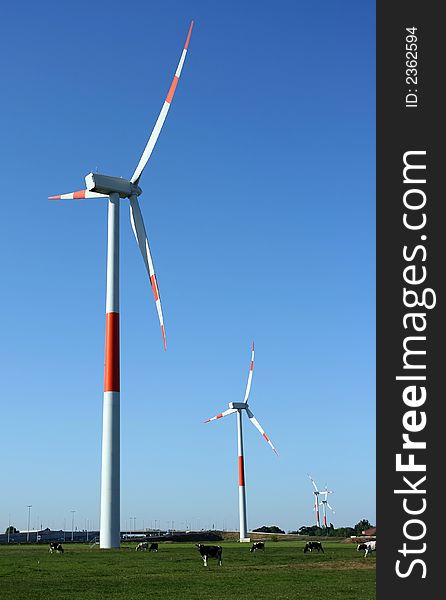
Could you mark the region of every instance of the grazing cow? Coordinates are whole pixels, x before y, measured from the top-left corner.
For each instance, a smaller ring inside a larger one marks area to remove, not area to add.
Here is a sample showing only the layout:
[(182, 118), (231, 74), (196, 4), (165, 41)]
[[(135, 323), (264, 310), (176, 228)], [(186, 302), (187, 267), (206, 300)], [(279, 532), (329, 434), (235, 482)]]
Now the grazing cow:
[(148, 542), (146, 541), (144, 542), (142, 542), (138, 543), (135, 549), (136, 551), (141, 550), (147, 550), (148, 548)]
[(369, 553), (376, 552), (376, 540), (365, 542), (358, 544), (357, 549), (357, 551), (361, 550), (365, 550), (364, 557), (366, 557)]
[(311, 541), (307, 542), (303, 550), (305, 554), (308, 551), (312, 552), (313, 550), (317, 550), (318, 552), (322, 551), (323, 554), (324, 552), (321, 542), (317, 541)]
[(64, 550), (61, 543), (59, 542), (50, 542), (49, 552), (52, 553), (54, 552), (59, 553), (64, 553)]
[(258, 550), (265, 550), (265, 546), (264, 542), (260, 542), (260, 541), (258, 542), (253, 542), (251, 549), (250, 547), (250, 552), (254, 552)]
[(149, 548), (149, 552), (154, 551), (154, 552), (158, 552), (158, 543), (154, 542), (152, 542)]
[(217, 558), (220, 567), (222, 564), (222, 547), (220, 546), (197, 544), (195, 544), (202, 557), (205, 568), (207, 565), (207, 561), (208, 557)]

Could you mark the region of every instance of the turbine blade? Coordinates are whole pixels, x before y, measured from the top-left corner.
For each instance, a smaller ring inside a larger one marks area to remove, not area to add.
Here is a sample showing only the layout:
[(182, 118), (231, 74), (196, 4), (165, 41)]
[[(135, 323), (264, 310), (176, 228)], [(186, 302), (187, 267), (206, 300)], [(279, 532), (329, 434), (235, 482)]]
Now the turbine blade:
[(166, 340), (162, 310), (158, 286), (152, 259), (148, 240), (141, 212), (138, 200), (136, 196), (130, 196), (130, 217), (133, 231), (149, 275), (151, 285), (158, 314), (164, 346), (164, 350), (166, 350)]
[(76, 199), (97, 198), (108, 198), (108, 196), (104, 194), (88, 191), (90, 190), (82, 190), (74, 192), (55, 196), (48, 197), (49, 200), (69, 200)]
[(244, 403), (247, 403), (251, 387), (252, 381), (253, 372), (254, 364), (254, 341), (252, 344), (252, 353), (250, 367), (247, 384), (246, 390), (245, 392)]
[(222, 417), (226, 416), (235, 412), (237, 412), (237, 409), (229, 409), (225, 411), (224, 411), (213, 417), (205, 421), (205, 423), (222, 418)]
[(139, 180), (146, 165), (150, 157), (159, 136), (171, 104), (181, 73), (186, 56), (191, 35), (194, 22), (192, 20), (186, 40), (177, 68), (167, 95), (154, 127), (142, 155), (136, 168), (131, 178), (131, 182), (138, 184)]
[(308, 475), (308, 476), (310, 479), (317, 493), (319, 493), (319, 491), (315, 482), (309, 474)]
[(261, 434), (265, 439), (276, 454), (278, 457), (278, 453), (276, 449), (259, 423), (250, 409), (247, 408), (246, 410), (249, 418), (251, 422)]

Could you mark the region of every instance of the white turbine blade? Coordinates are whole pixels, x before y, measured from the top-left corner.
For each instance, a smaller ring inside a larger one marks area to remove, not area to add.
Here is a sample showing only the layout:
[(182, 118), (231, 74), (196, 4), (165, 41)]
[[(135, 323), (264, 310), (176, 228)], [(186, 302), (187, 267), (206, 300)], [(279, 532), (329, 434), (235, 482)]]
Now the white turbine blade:
[(169, 90), (162, 108), (151, 134), (138, 164), (131, 178), (131, 182), (137, 184), (150, 157), (159, 136), (171, 104), (181, 73), (186, 56), (194, 22), (192, 20), (189, 30), (183, 50), (174, 76)]
[(237, 409), (229, 409), (225, 411), (224, 411), (213, 417), (205, 421), (205, 423), (222, 418), (222, 417), (226, 416), (235, 412), (237, 412)]
[(323, 501), (327, 502), (328, 496), (328, 494), (334, 493), (333, 492), (332, 490), (328, 490), (327, 486), (320, 494), (323, 494), (325, 496), (325, 500)]
[(327, 505), (334, 513), (335, 511), (334, 510), (328, 502), (327, 501)]
[(312, 477), (308, 474), (308, 476), (310, 479), (317, 493), (319, 493), (319, 491), (315, 482)]
[(251, 422), (261, 434), (265, 439), (276, 454), (278, 457), (278, 453), (276, 449), (259, 423), (250, 409), (247, 408), (246, 410), (249, 418)]
[(254, 341), (252, 344), (252, 353), (250, 367), (248, 378), (247, 386), (245, 392), (244, 403), (247, 403), (251, 387), (252, 381), (253, 372), (254, 364)]
[(136, 196), (130, 196), (130, 217), (133, 231), (140, 250), (149, 275), (151, 285), (154, 297), (159, 319), (164, 346), (165, 351), (166, 349), (166, 340), (163, 317), (159, 292), (157, 281), (152, 259), (148, 240), (141, 212), (138, 200)]
[(90, 190), (82, 190), (74, 192), (55, 196), (48, 197), (49, 200), (68, 200), (77, 199), (98, 198), (108, 198), (108, 196), (104, 194), (88, 191)]

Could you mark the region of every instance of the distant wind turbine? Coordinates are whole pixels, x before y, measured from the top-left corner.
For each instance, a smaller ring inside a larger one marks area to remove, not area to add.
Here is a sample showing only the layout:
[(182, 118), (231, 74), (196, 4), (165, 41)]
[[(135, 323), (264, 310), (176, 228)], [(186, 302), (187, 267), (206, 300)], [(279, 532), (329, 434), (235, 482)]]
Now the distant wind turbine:
[(243, 402), (229, 402), (229, 409), (205, 421), (206, 423), (211, 421), (216, 420), (233, 413), (237, 413), (237, 430), (238, 452), (238, 469), (239, 491), (239, 512), (240, 542), (249, 541), (247, 534), (246, 500), (245, 487), (245, 476), (243, 446), (242, 419), (242, 411), (246, 411), (248, 418), (265, 439), (275, 453), (278, 454), (276, 449), (248, 406), (248, 399), (251, 387), (254, 364), (254, 342), (252, 345), (252, 353), (247, 385)]
[[(186, 57), (193, 26), (193, 21), (190, 26), (180, 60), (164, 103), (145, 148), (130, 180), (91, 172), (85, 177), (86, 189), (79, 191), (50, 197), (51, 200), (62, 200), (95, 198), (108, 198), (108, 234), (107, 257), (106, 303), (105, 361), (102, 450), (100, 542), (100, 548), (115, 548), (120, 546), (120, 355), (119, 332), (119, 211), (121, 199), (128, 198), (130, 206), (130, 217), (132, 228), (149, 276), (160, 324), (164, 347), (166, 350), (166, 339), (159, 291), (148, 240), (138, 199), (142, 192), (139, 181), (156, 143), (170, 107)], [(134, 91), (135, 85), (130, 74), (127, 83), (127, 91)]]
[(320, 492), (320, 495), (325, 495), (325, 498), (321, 500), (320, 505), (322, 506), (323, 510), (323, 518), (324, 526), (327, 530), (328, 527), (327, 522), (327, 506), (334, 514), (335, 512), (331, 505), (329, 504), (328, 499), (328, 494), (330, 494), (334, 492), (332, 490), (328, 490), (326, 485), (325, 490), (324, 490)]
[(313, 478), (308, 474), (308, 476), (310, 479), (314, 488), (313, 495), (314, 493), (314, 509), (316, 517), (316, 523), (317, 527), (320, 527), (319, 508), (319, 499), (318, 499), (320, 492)]

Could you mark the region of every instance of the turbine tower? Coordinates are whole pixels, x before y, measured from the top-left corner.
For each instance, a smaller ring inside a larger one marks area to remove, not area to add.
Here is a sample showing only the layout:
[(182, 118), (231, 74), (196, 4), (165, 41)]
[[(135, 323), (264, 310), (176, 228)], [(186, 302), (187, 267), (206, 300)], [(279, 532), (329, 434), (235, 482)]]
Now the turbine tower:
[(262, 435), (271, 447), (274, 452), (278, 455), (277, 451), (250, 409), (248, 405), (248, 399), (251, 387), (254, 364), (254, 342), (252, 345), (252, 353), (247, 385), (243, 402), (229, 402), (229, 409), (205, 421), (205, 423), (215, 420), (236, 412), (237, 424), (238, 462), (239, 500), (239, 512), (240, 542), (249, 542), (247, 535), (246, 499), (245, 486), (245, 479), (243, 441), (242, 420), (242, 411), (246, 412), (250, 421)]
[(121, 200), (128, 198), (130, 206), (130, 217), (132, 228), (149, 276), (160, 324), (164, 347), (166, 350), (166, 340), (163, 317), (158, 286), (143, 219), (138, 200), (142, 192), (139, 181), (156, 143), (170, 107), (186, 57), (193, 26), (193, 21), (190, 26), (184, 47), (172, 82), (159, 115), (135, 171), (129, 181), (123, 178), (91, 173), (85, 177), (86, 189), (71, 193), (50, 197), (51, 200), (62, 200), (96, 198), (108, 198), (108, 224), (106, 298), (105, 362), (104, 377), (102, 452), (101, 487), (100, 542), (100, 548), (118, 548), (120, 544), (120, 357), (119, 324), (119, 211)]
[(321, 500), (320, 505), (322, 505), (323, 511), (323, 518), (324, 526), (327, 530), (328, 529), (327, 520), (327, 506), (333, 513), (334, 514), (335, 513), (334, 509), (331, 506), (328, 501), (328, 494), (330, 494), (334, 492), (332, 490), (328, 490), (326, 485), (325, 490), (324, 490), (319, 494), (321, 495), (325, 495), (325, 498)]
[(319, 508), (319, 500), (318, 498), (320, 493), (321, 493), (318, 489), (316, 484), (312, 477), (308, 474), (308, 476), (310, 479), (313, 485), (314, 489), (313, 493), (314, 495), (314, 506), (313, 510), (315, 511), (316, 517), (316, 524), (319, 528), (320, 527)]

